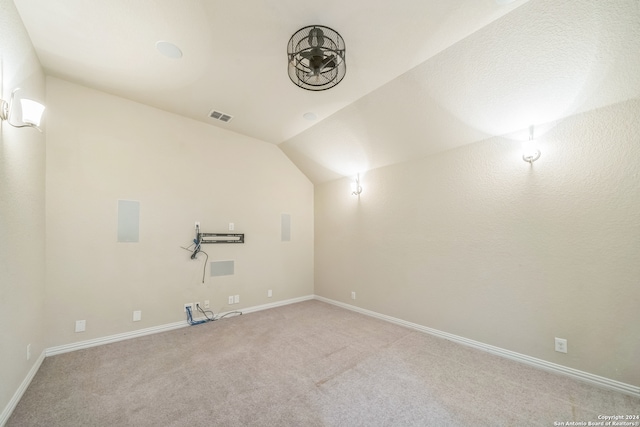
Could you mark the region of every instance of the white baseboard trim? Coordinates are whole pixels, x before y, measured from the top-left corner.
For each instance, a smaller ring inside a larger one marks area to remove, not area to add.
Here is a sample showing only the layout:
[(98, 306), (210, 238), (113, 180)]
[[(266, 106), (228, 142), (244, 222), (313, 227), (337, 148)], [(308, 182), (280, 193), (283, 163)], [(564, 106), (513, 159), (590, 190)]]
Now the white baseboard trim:
[(316, 295), (306, 295), (308, 296), (299, 297), (291, 299), (279, 301), (275, 302), (247, 308), (240, 310), (244, 313), (250, 313), (264, 310), (291, 304), (297, 303), (314, 299)]
[(315, 295), (314, 299), (344, 308), (353, 311), (425, 333), (439, 337), (464, 345), (472, 347), (503, 357), (538, 368), (566, 376), (637, 397), (640, 397), (640, 387), (628, 384), (593, 374), (557, 364), (508, 350), (448, 333), (386, 315), (320, 296)]
[[(55, 355), (121, 341), (172, 330), (190, 326), (186, 320), (157, 326), (94, 339), (67, 344), (48, 348), (45, 351), (47, 357)], [(285, 300), (277, 301), (273, 303), (239, 309), (242, 313), (250, 313), (309, 300), (314, 299), (314, 295), (306, 296)], [(193, 320), (199, 320), (204, 319), (204, 317), (200, 317)], [(226, 315), (227, 313), (219, 313), (219, 315)]]
[(46, 349), (46, 355), (47, 357), (74, 351), (84, 349), (134, 338), (172, 330), (184, 327), (189, 326), (186, 320), (177, 322), (128, 332), (73, 343), (52, 347)]
[(0, 427), (4, 426), (13, 412), (21, 398), (33, 379), (40, 367), (45, 357), (45, 351), (43, 351), (35, 362), (25, 378), (19, 387), (14, 394), (12, 398), (4, 409), (0, 415)]

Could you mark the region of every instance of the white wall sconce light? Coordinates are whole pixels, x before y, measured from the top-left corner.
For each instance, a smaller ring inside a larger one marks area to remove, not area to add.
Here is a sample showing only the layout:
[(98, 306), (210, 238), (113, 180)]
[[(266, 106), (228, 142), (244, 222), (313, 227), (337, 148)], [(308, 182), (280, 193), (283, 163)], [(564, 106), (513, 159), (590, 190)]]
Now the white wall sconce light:
[[(14, 103), (16, 92), (21, 89), (17, 88), (11, 93), (10, 101), (0, 100), (0, 119), (5, 121), (12, 126), (17, 128), (28, 127), (34, 128), (41, 132), (43, 132), (39, 127), (43, 112), (44, 112), (45, 106), (35, 101), (29, 99), (23, 98), (20, 99), (20, 104), (19, 111), (16, 111)], [(21, 123), (17, 124), (12, 123), (12, 117), (19, 114)]]
[(356, 180), (351, 183), (351, 188), (352, 192), (351, 194), (355, 196), (359, 196), (360, 195), (362, 191), (362, 187), (361, 187), (359, 178), (359, 174), (358, 174), (355, 179)]
[(537, 143), (534, 139), (534, 127), (532, 124), (529, 128), (529, 137), (528, 141), (523, 142), (523, 160), (531, 164), (535, 161), (540, 157), (541, 153), (537, 147)]

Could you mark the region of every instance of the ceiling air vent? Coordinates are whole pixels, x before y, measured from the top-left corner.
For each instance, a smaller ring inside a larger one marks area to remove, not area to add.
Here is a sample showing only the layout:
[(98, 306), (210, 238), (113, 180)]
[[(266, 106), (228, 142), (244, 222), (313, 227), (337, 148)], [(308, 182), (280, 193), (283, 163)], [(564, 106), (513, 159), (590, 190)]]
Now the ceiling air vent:
[(214, 119), (219, 120), (226, 123), (231, 121), (233, 118), (233, 116), (214, 110), (213, 110), (209, 113), (209, 117), (210, 117)]

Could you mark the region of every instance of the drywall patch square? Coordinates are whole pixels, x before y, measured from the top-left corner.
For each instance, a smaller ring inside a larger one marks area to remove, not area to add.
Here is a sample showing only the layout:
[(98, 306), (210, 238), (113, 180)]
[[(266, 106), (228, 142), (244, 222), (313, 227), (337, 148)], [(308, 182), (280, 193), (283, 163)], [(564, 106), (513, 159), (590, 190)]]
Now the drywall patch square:
[(282, 214), (281, 215), (281, 241), (290, 241), (291, 239), (291, 215), (289, 214), (284, 213)]
[(139, 242), (139, 226), (140, 202), (127, 200), (118, 200), (118, 242)]
[(212, 261), (210, 264), (210, 276), (217, 276), (234, 275), (234, 260), (228, 260), (226, 261)]

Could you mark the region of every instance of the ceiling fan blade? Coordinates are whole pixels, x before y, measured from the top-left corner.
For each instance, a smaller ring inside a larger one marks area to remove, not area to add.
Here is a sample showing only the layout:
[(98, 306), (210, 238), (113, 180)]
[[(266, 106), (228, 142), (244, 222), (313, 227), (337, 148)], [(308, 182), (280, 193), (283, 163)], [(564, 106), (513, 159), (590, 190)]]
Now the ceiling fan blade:
[(315, 47), (308, 50), (301, 51), (300, 54), (302, 57), (307, 59), (315, 57), (323, 57), (324, 55), (322, 49)]
[(302, 52), (301, 56), (308, 60), (308, 66), (309, 71), (306, 75), (306, 77), (310, 77), (314, 76), (319, 77), (327, 69), (331, 70), (337, 66), (336, 57), (335, 55), (332, 55), (325, 57), (320, 49), (313, 49), (312, 51)]
[(319, 72), (323, 72), (325, 68), (332, 69), (336, 67), (336, 64), (335, 59), (336, 59), (335, 55), (331, 55), (331, 56), (326, 57), (322, 62), (321, 66), (319, 68)]

